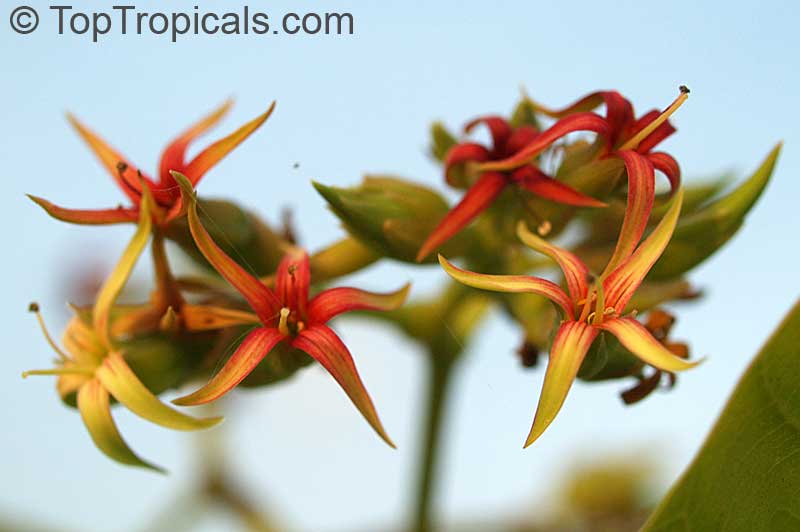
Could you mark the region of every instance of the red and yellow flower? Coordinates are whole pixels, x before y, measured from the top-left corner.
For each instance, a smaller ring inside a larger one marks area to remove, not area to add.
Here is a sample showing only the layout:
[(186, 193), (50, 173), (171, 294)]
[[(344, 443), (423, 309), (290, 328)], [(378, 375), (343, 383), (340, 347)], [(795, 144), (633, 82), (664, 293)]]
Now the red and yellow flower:
[(132, 270), (149, 239), (151, 233), (150, 194), (145, 194), (140, 205), (138, 228), (114, 270), (105, 282), (97, 297), (89, 320), (79, 315), (72, 318), (64, 337), (66, 351), (59, 348), (49, 335), (35, 305), (31, 305), (31, 310), (36, 312), (46, 338), (58, 355), (57, 366), (50, 369), (26, 371), (22, 375), (59, 375), (57, 387), (63, 397), (77, 392), (77, 406), (93, 441), (102, 452), (117, 462), (162, 471), (159, 467), (141, 458), (131, 450), (119, 432), (110, 411), (110, 396), (139, 416), (164, 427), (180, 430), (196, 430), (210, 427), (220, 422), (222, 417), (195, 418), (182, 413), (162, 403), (139, 379), (126, 362), (123, 351), (112, 334), (111, 323), (111, 311)]
[[(628, 152), (647, 162), (636, 161), (636, 164), (648, 164), (666, 175), (674, 192), (680, 184), (680, 168), (674, 158), (666, 153), (652, 151), (656, 146), (676, 130), (667, 120), (688, 97), (688, 89), (681, 86), (681, 95), (663, 112), (651, 111), (636, 119), (631, 103), (616, 91), (601, 91), (590, 94), (561, 110), (553, 110), (532, 102), (535, 110), (558, 120), (549, 128), (539, 133), (529, 125), (513, 129), (500, 117), (490, 117), (476, 120), (467, 125), (467, 133), (479, 123), (487, 124), (492, 136), (494, 146), (490, 149), (475, 143), (464, 143), (454, 146), (448, 153), (445, 160), (445, 171), (448, 182), (455, 185), (455, 176), (467, 169), (479, 176), (462, 199), (443, 219), (421, 247), (417, 259), (423, 259), (466, 226), (490, 205), (509, 184), (514, 184), (544, 198), (568, 205), (588, 207), (603, 207), (604, 203), (581, 193), (545, 174), (536, 164), (536, 159), (555, 142), (569, 134), (581, 131), (596, 133), (603, 144), (600, 157), (622, 156), (630, 175), (632, 157), (623, 155)], [(607, 114), (603, 117), (591, 111), (603, 103)]]
[(289, 249), (282, 260), (274, 277), (274, 286), (270, 287), (243, 268), (222, 251), (212, 239), (199, 219), (191, 182), (180, 174), (174, 173), (187, 207), (189, 226), (196, 244), (207, 260), (246, 300), (253, 312), (239, 314), (237, 323), (255, 325), (227, 362), (205, 386), (191, 394), (173, 401), (180, 405), (197, 405), (216, 400), (238, 385), (278, 344), (283, 343), (306, 353), (322, 365), (339, 384), (372, 427), (390, 445), (394, 446), (382, 425), (371, 399), (364, 386), (348, 349), (327, 324), (331, 319), (343, 313), (356, 310), (391, 310), (399, 307), (405, 301), (409, 288), (408, 284), (394, 293), (376, 294), (353, 288), (342, 287), (325, 290), (309, 299), (310, 275), (309, 258), (305, 251), (295, 248)]
[(524, 275), (488, 275), (471, 272), (456, 267), (440, 255), (439, 260), (446, 272), (457, 281), (472, 287), (494, 291), (539, 294), (551, 300), (564, 316), (551, 347), (543, 388), (532, 427), (525, 444), (530, 445), (546, 430), (561, 408), (586, 354), (597, 336), (602, 332), (611, 333), (628, 350), (646, 363), (660, 370), (672, 372), (688, 369), (699, 363), (688, 361), (672, 353), (626, 310), (629, 301), (670, 240), (679, 216), (683, 195), (682, 189), (677, 191), (666, 214), (645, 240), (641, 241), (653, 203), (654, 167), (646, 158), (628, 149), (619, 154), (625, 160), (629, 177), (628, 206), (616, 248), (604, 271), (592, 282), (587, 266), (573, 253), (549, 243), (527, 229), (523, 221), (519, 223), (517, 232), (521, 241), (533, 249), (546, 255), (556, 262), (563, 272), (567, 290), (550, 280)]
[[(507, 186), (517, 186), (536, 195), (562, 204), (585, 207), (603, 207), (605, 203), (585, 195), (548, 175), (531, 162), (507, 171), (481, 171), (477, 179), (469, 188), (459, 203), (442, 219), (423, 244), (418, 252), (417, 261), (422, 260), (465, 227), (481, 213), (488, 208)], [(465, 125), (465, 133), (469, 133), (479, 125), (485, 125), (489, 130), (492, 140), (492, 147), (472, 142), (460, 143), (451, 148), (445, 157), (445, 178), (450, 185), (459, 186), (458, 177), (470, 167), (493, 161), (502, 161), (513, 157), (537, 139), (548, 139), (547, 144), (571, 132), (584, 130), (604, 134), (608, 131), (607, 123), (600, 117), (591, 113), (584, 113), (580, 116), (570, 117), (545, 132), (540, 132), (532, 126), (526, 125), (514, 128), (500, 116), (489, 116), (476, 119)]]
[(131, 202), (132, 206), (98, 210), (86, 209), (69, 209), (58, 206), (42, 198), (34, 196), (28, 196), (47, 211), (51, 216), (70, 223), (95, 225), (125, 223), (136, 223), (146, 186), (151, 192), (156, 202), (150, 210), (157, 225), (165, 225), (182, 214), (181, 196), (170, 171), (178, 171), (186, 175), (195, 187), (207, 172), (263, 124), (273, 111), (275, 103), (265, 112), (227, 136), (207, 147), (191, 160), (186, 161), (186, 151), (192, 142), (211, 128), (228, 112), (232, 102), (227, 102), (216, 110), (186, 130), (169, 144), (162, 154), (159, 166), (158, 180), (151, 178), (70, 114), (69, 120)]

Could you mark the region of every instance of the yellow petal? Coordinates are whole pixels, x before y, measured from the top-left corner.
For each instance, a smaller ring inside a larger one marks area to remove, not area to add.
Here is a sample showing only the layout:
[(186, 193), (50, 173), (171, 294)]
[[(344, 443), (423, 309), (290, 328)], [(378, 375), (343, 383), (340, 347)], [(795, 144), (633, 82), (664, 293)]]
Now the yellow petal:
[(556, 284), (548, 280), (530, 276), (518, 275), (495, 275), (481, 274), (461, 269), (455, 266), (439, 254), (439, 261), (442, 267), (452, 278), (461, 283), (472, 287), (490, 291), (516, 293), (533, 293), (547, 297), (561, 308), (567, 317), (574, 318), (572, 302), (565, 292)]
[(109, 325), (110, 312), (120, 292), (126, 283), (139, 257), (146, 245), (151, 233), (151, 218), (150, 214), (151, 202), (148, 195), (145, 195), (140, 207), (139, 223), (136, 231), (116, 266), (104, 283), (97, 297), (93, 311), (93, 325), (96, 333), (105, 347), (110, 350), (112, 345)]
[(97, 379), (92, 379), (84, 384), (78, 392), (77, 403), (83, 421), (88, 430), (91, 437), (98, 449), (110, 458), (122, 464), (147, 468), (164, 473), (163, 469), (142, 459), (131, 450), (120, 434), (112, 417), (110, 411), (109, 394)]
[(106, 358), (103, 363), (96, 371), (96, 376), (107, 390), (121, 403), (134, 413), (143, 418), (165, 427), (177, 430), (197, 430), (211, 427), (222, 421), (223, 417), (195, 418), (175, 410), (163, 403), (146, 388), (136, 376), (118, 352), (112, 352)]
[(685, 370), (698, 365), (703, 360), (693, 361), (688, 361), (675, 355), (654, 338), (640, 322), (633, 318), (617, 318), (605, 321), (597, 327), (612, 333), (621, 343), (624, 347), (646, 363), (663, 371), (675, 372)]
[(623, 262), (603, 280), (607, 305), (615, 308), (618, 313), (622, 313), (628, 302), (647, 274), (663, 252), (673, 234), (680, 212), (683, 199), (683, 189), (679, 189), (673, 198), (670, 208), (653, 231), (628, 259)]
[(583, 322), (567, 321), (562, 324), (557, 333), (551, 348), (543, 387), (532, 427), (525, 443), (526, 448), (539, 438), (555, 418), (562, 406), (587, 352), (599, 331), (595, 328)]
[(584, 263), (575, 255), (569, 251), (551, 244), (530, 231), (528, 229), (524, 221), (519, 221), (517, 228), (518, 238), (525, 244), (535, 250), (546, 255), (555, 261), (563, 271), (571, 297), (576, 301), (586, 298), (588, 291), (587, 279), (588, 275), (588, 270)]
[(256, 324), (260, 322), (258, 316), (251, 312), (207, 305), (203, 305), (183, 304), (180, 311), (180, 316), (182, 323), (186, 330), (191, 331), (216, 330), (217, 329), (241, 325)]

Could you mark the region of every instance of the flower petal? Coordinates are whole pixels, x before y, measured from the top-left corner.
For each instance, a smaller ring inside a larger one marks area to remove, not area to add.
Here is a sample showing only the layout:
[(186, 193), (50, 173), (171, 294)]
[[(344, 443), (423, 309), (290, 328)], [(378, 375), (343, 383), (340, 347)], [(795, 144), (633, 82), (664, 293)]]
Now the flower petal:
[(154, 395), (150, 392), (129, 367), (119, 352), (110, 352), (96, 371), (96, 377), (115, 399), (137, 415), (154, 423), (171, 429), (188, 431), (209, 428), (222, 421), (223, 417), (194, 418), (175, 410), (163, 403)]
[(485, 172), (476, 183), (469, 188), (459, 203), (448, 212), (428, 237), (421, 247), (415, 259), (420, 262), (465, 227), (475, 218), (488, 207), (506, 186), (507, 180), (505, 176), (497, 172)]
[(469, 134), (479, 125), (486, 125), (490, 132), (492, 138), (493, 146), (496, 150), (504, 147), (512, 133), (512, 129), (508, 122), (503, 118), (499, 116), (486, 116), (474, 119), (465, 125), (464, 129), (465, 133)]
[(51, 216), (56, 219), (70, 223), (88, 225), (100, 225), (137, 222), (138, 217), (138, 213), (137, 209), (125, 208), (120, 206), (114, 209), (100, 209), (96, 210), (80, 209), (69, 209), (58, 206), (42, 198), (28, 194), (29, 198), (41, 207)]
[(526, 441), (524, 447), (528, 447), (539, 438), (555, 418), (562, 406), (586, 354), (599, 331), (595, 328), (583, 322), (567, 321), (561, 325), (557, 332), (550, 351), (544, 382), (533, 424)]
[(623, 262), (605, 278), (603, 285), (607, 304), (615, 308), (618, 313), (622, 313), (626, 305), (649, 271), (661, 255), (670, 240), (679, 216), (683, 198), (683, 189), (679, 189), (673, 198), (670, 208), (653, 231), (628, 259)]
[(347, 348), (335, 333), (325, 325), (315, 325), (302, 331), (292, 342), (293, 347), (304, 351), (322, 365), (339, 384), (357, 408), (368, 422), (387, 444), (394, 448), (395, 446), (387, 434), (379, 418), (372, 401), (359, 375), (351, 355)]
[(190, 394), (172, 401), (175, 404), (185, 406), (204, 404), (220, 398), (235, 387), (250, 374), (253, 370), (273, 348), (279, 342), (285, 338), (276, 328), (260, 327), (250, 332), (223, 367), (217, 372), (205, 386)]
[(182, 200), (187, 209), (190, 229), (196, 245), (205, 257), (217, 271), (224, 278), (243, 296), (265, 324), (276, 318), (281, 305), (272, 291), (228, 256), (212, 239), (200, 221), (197, 212), (197, 203), (192, 186), (186, 177), (179, 173), (173, 171), (173, 176), (181, 188)]
[(703, 360), (695, 361), (688, 361), (672, 353), (656, 339), (652, 335), (640, 322), (633, 318), (627, 317), (606, 320), (597, 327), (609, 332), (621, 342), (624, 347), (646, 363), (663, 371), (673, 372), (685, 370), (698, 365)]
[(588, 268), (574, 253), (549, 243), (530, 231), (523, 220), (517, 224), (517, 236), (527, 246), (553, 259), (563, 271), (572, 301), (579, 301), (586, 298), (588, 291), (588, 285), (587, 280), (589, 275)]
[(256, 324), (261, 322), (256, 314), (250, 312), (227, 308), (208, 305), (196, 305), (185, 303), (180, 308), (180, 316), (182, 323), (186, 330), (191, 331), (196, 331), (213, 330), (235, 326), (243, 325)]
[(539, 130), (532, 126), (528, 125), (524, 125), (516, 128), (511, 135), (505, 145), (505, 155), (510, 156), (518, 152), (535, 139), (539, 134)]
[(678, 162), (669, 154), (662, 152), (653, 152), (647, 154), (647, 158), (653, 164), (654, 168), (664, 174), (669, 179), (672, 194), (680, 187), (681, 172)]
[(175, 184), (174, 180), (169, 172), (172, 170), (184, 172), (185, 168), (185, 159), (186, 151), (190, 143), (217, 124), (232, 107), (233, 101), (229, 99), (219, 107), (186, 130), (173, 140), (163, 152), (159, 166), (159, 178), (162, 186), (170, 186)]
[(308, 311), (309, 320), (314, 323), (325, 323), (336, 316), (342, 313), (359, 310), (387, 311), (399, 308), (406, 300), (410, 287), (410, 282), (397, 291), (389, 293), (375, 293), (348, 287), (340, 287), (326, 290), (320, 293), (310, 301)]
[[(654, 148), (661, 142), (676, 132), (676, 129), (669, 121), (665, 121), (657, 127), (646, 137), (641, 141), (636, 149), (640, 153), (647, 154)], [(639, 132), (659, 117), (661, 113), (657, 109), (647, 113), (638, 119), (634, 127), (634, 132)]]
[(267, 110), (267, 111), (257, 117), (244, 125), (231, 134), (208, 147), (198, 154), (191, 162), (186, 165), (184, 174), (188, 177), (193, 186), (199, 182), (203, 175), (221, 160), (261, 126), (269, 117), (276, 106), (274, 101)]
[(309, 257), (305, 250), (298, 248), (293, 248), (283, 256), (275, 275), (275, 293), (285, 307), (298, 311), (304, 319), (307, 315), (307, 310), (310, 281), (310, 274)]
[(444, 162), (446, 182), (452, 186), (457, 186), (460, 182), (456, 173), (461, 166), (468, 162), (483, 162), (488, 160), (490, 156), (489, 150), (482, 145), (475, 143), (462, 143), (456, 145), (447, 152)]
[(165, 472), (162, 468), (147, 462), (142, 459), (131, 450), (120, 434), (110, 412), (109, 394), (97, 379), (91, 379), (80, 387), (77, 396), (77, 404), (83, 421), (91, 437), (97, 448), (110, 458), (122, 464), (147, 468), (163, 473)]
[(109, 318), (111, 310), (120, 292), (125, 285), (138, 259), (146, 245), (151, 233), (150, 196), (145, 196), (141, 204), (137, 230), (123, 253), (114, 269), (104, 283), (97, 296), (92, 313), (95, 332), (106, 349), (111, 349), (112, 345), (109, 327)]
[(607, 138), (611, 132), (609, 124), (605, 119), (593, 113), (576, 113), (563, 118), (535, 137), (533, 141), (513, 156), (500, 161), (491, 161), (478, 165), (478, 169), (482, 171), (508, 171), (530, 163), (543, 151), (550, 146), (553, 142), (570, 133), (578, 131), (591, 131)]
[(627, 206), (614, 252), (605, 269), (604, 274), (610, 272), (631, 255), (639, 242), (646, 228), (653, 207), (655, 196), (655, 178), (653, 165), (646, 157), (630, 150), (617, 153), (624, 161), (628, 178)]
[[(669, 117), (688, 99), (689, 90), (686, 86), (681, 86), (679, 96), (673, 101), (671, 105), (662, 112), (654, 116), (651, 112), (639, 119), (639, 125), (644, 124), (632, 137), (625, 141), (619, 150), (635, 150), (643, 152), (642, 143), (645, 148), (651, 149), (665, 137), (664, 132), (668, 130), (671, 135), (671, 125), (665, 126)], [(655, 135), (655, 141), (649, 140), (654, 133)]]
[[(129, 161), (83, 124), (73, 114), (67, 114), (67, 119), (95, 154), (106, 169), (112, 176), (120, 188), (134, 204), (138, 205), (141, 193), (141, 185), (136, 178), (137, 174), (147, 181), (152, 182), (149, 178), (133, 165)], [(121, 168), (130, 170), (130, 172), (120, 171)]]
[(584, 194), (568, 185), (549, 176), (533, 165), (528, 165), (517, 169), (512, 174), (511, 179), (520, 186), (542, 198), (566, 205), (581, 207), (606, 207), (606, 203)]
[(572, 302), (565, 292), (556, 284), (548, 280), (530, 276), (518, 275), (495, 275), (481, 274), (461, 269), (449, 262), (443, 256), (439, 255), (439, 261), (444, 271), (455, 280), (470, 287), (497, 292), (520, 293), (533, 293), (546, 297), (559, 306), (568, 318), (572, 319), (574, 315)]

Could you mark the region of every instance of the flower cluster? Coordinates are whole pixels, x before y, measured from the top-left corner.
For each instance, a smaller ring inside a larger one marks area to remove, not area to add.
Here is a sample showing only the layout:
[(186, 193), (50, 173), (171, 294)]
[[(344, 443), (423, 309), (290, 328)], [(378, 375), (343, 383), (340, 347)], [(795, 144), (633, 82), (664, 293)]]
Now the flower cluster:
[[(439, 124), (434, 127), (432, 151), (442, 163), (446, 184), (466, 191), (453, 207), (435, 190), (396, 177), (368, 176), (360, 187), (340, 188), (314, 183), (349, 235), (312, 255), (297, 243), (294, 231), (275, 231), (256, 215), (229, 202), (198, 198), (195, 189), (204, 174), (267, 121), (275, 106), (187, 161), (187, 146), (221, 119), (231, 105), (227, 103), (176, 138), (162, 154), (157, 180), (146, 175), (77, 120), (69, 118), (130, 201), (130, 206), (98, 210), (65, 209), (39, 197), (30, 197), (56, 219), (81, 224), (137, 223), (135, 235), (90, 307), (74, 309), (61, 349), (49, 335), (36, 305), (32, 305), (48, 341), (58, 354), (55, 368), (29, 371), (24, 375), (56, 375), (59, 394), (66, 403), (77, 407), (96, 447), (117, 462), (159, 469), (130, 450), (111, 417), (112, 399), (147, 420), (172, 429), (193, 430), (214, 426), (221, 418), (194, 418), (160, 401), (158, 395), (202, 379), (206, 384), (172, 401), (178, 407), (214, 402), (240, 386), (263, 386), (289, 378), (303, 367), (316, 362), (328, 372), (379, 436), (393, 447), (350, 353), (328, 322), (346, 312), (384, 320), (423, 345), (437, 383), (459, 358), (489, 306), (498, 305), (523, 334), (524, 366), (536, 366), (539, 352), (549, 352), (543, 387), (526, 447), (538, 439), (560, 411), (574, 380), (636, 379), (635, 386), (621, 394), (626, 404), (636, 403), (658, 387), (665, 373), (673, 386), (676, 372), (692, 368), (687, 346), (667, 340), (674, 318), (660, 308), (669, 302), (698, 296), (685, 276), (733, 236), (770, 178), (779, 146), (744, 184), (723, 195), (720, 183), (684, 185), (676, 158), (656, 148), (676, 131), (669, 118), (689, 97), (683, 86), (678, 97), (668, 108), (637, 115), (632, 104), (617, 91), (597, 91), (562, 109), (550, 109), (525, 96), (509, 118), (487, 114), (466, 124), (465, 136), (481, 125), (489, 129), (489, 145), (455, 137)], [(374, 293), (351, 287), (328, 287), (326, 283), (387, 258), (415, 265), (436, 260), (451, 278), (439, 295), (404, 306), (409, 284), (389, 293)], [(149, 241), (154, 268), (154, 288), (143, 304), (123, 305), (116, 301)], [(210, 274), (201, 278), (175, 276), (168, 258), (166, 240), (173, 240)], [(655, 179), (666, 176), (665, 192), (660, 192)], [(558, 279), (541, 277), (547, 271), (557, 271)]]

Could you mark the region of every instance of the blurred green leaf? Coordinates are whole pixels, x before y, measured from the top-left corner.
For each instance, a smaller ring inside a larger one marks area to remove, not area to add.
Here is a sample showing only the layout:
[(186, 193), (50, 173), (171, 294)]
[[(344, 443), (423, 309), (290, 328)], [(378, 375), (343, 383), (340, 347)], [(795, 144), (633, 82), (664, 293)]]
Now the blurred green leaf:
[(430, 151), (434, 158), (441, 162), (443, 162), (448, 151), (458, 142), (456, 137), (445, 127), (443, 123), (437, 121), (432, 124), (430, 128), (431, 142), (430, 147)]
[(659, 260), (654, 266), (649, 275), (648, 279), (668, 279), (677, 277), (693, 268), (708, 258), (726, 243), (741, 227), (747, 214), (755, 204), (771, 178), (782, 144), (778, 144), (750, 177), (728, 194), (699, 209), (690, 215), (681, 218), (670, 242)]
[[(330, 187), (314, 182), (315, 189), (325, 198), (332, 210), (340, 219), (351, 235), (384, 256), (407, 262), (416, 263), (415, 258), (423, 243), (449, 209), (449, 205), (441, 195), (426, 187), (396, 177), (366, 176), (360, 186), (348, 188)], [(449, 256), (460, 256), (466, 248), (470, 238), (468, 228), (449, 241), (443, 248), (443, 252)], [(432, 253), (425, 262), (436, 262), (436, 255)]]
[(731, 532), (764, 532), (800, 530), (800, 300), (788, 315), (751, 364), (734, 391), (717, 423), (694, 461), (658, 507), (644, 528), (647, 532), (684, 530), (688, 531), (723, 530)]

